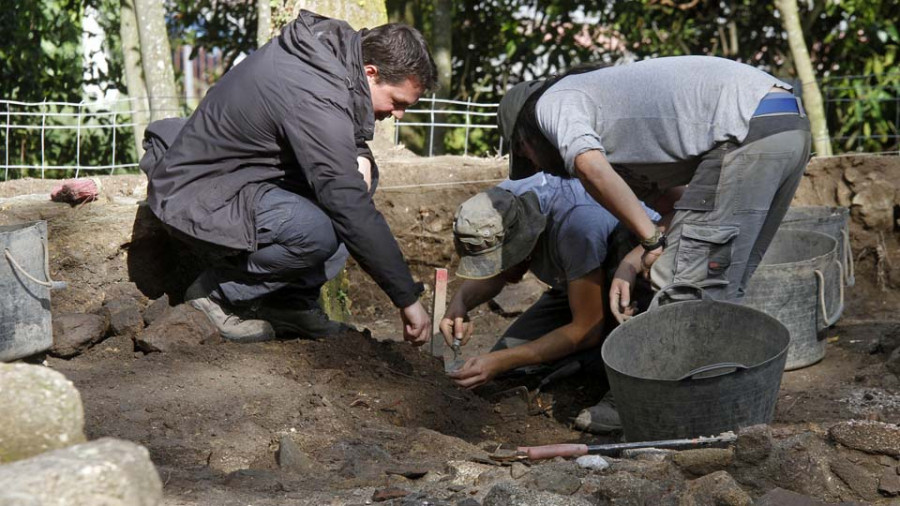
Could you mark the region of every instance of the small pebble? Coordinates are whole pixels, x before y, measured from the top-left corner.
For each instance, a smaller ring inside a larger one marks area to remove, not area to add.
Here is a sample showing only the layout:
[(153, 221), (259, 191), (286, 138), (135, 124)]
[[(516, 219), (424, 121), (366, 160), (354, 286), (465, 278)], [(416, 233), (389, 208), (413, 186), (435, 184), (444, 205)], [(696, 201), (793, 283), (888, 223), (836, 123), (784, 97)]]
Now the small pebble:
[(602, 456), (596, 455), (585, 455), (576, 459), (576, 464), (583, 468), (591, 470), (600, 471), (607, 469), (610, 465)]

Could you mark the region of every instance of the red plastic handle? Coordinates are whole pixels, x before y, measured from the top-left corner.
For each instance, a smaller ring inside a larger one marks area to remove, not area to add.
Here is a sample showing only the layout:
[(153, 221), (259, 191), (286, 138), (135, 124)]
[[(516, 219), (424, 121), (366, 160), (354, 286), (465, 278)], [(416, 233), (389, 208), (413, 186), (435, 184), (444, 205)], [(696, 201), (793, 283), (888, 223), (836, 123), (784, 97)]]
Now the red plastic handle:
[(558, 457), (556, 456), (567, 457), (575, 457), (588, 454), (588, 446), (584, 444), (556, 444), (550, 445), (527, 447), (518, 447), (518, 451), (524, 453), (530, 460), (537, 460)]

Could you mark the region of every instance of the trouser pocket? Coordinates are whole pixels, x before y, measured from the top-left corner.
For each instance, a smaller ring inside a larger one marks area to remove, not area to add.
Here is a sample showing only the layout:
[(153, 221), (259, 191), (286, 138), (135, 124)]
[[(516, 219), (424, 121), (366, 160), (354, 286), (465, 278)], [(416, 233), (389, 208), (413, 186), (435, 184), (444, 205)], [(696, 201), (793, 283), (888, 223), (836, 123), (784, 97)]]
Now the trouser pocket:
[(727, 274), (732, 262), (732, 252), (734, 239), (739, 233), (739, 227), (730, 225), (705, 225), (685, 223), (682, 227), (677, 250), (675, 269), (673, 282), (687, 282), (696, 283), (709, 279), (727, 279)]

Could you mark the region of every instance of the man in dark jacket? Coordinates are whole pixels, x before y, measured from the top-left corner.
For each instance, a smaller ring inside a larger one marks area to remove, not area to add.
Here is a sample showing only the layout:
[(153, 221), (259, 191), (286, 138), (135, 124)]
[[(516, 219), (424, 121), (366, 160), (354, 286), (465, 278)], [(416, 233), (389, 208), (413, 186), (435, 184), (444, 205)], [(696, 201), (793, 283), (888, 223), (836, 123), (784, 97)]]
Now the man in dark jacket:
[(435, 83), (436, 70), (421, 33), (405, 25), (390, 24), (355, 32), (347, 23), (304, 11), (279, 35), (225, 74), (206, 96), (159, 161), (146, 168), (149, 180), (148, 203), (155, 214), (178, 237), (195, 245), (235, 254), (209, 268), (189, 288), (185, 298), (209, 317), (227, 339), (244, 342), (271, 339), (275, 333), (314, 337), (339, 333), (343, 327), (324, 316), (316, 301), (321, 285), (340, 270), (348, 251), (400, 309), (405, 339), (419, 345), (430, 339), (429, 316), (417, 299), (422, 289), (413, 279), (387, 224), (372, 202), (379, 173), (366, 142), (372, 139), (375, 119), (398, 117)]

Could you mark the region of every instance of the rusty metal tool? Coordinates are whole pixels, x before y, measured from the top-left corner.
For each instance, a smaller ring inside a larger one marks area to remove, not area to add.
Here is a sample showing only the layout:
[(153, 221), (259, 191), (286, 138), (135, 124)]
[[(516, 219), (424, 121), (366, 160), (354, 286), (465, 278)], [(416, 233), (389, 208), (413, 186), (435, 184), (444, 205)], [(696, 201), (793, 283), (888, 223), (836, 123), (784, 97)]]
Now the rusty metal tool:
[(651, 448), (662, 449), (681, 450), (698, 448), (725, 447), (729, 446), (737, 440), (735, 433), (729, 431), (716, 436), (641, 442), (604, 444), (598, 445), (576, 444), (557, 444), (527, 447), (518, 447), (515, 454), (511, 455), (507, 452), (498, 453), (497, 460), (501, 461), (518, 460), (538, 460), (557, 457), (576, 457), (591, 454), (610, 456), (616, 456), (625, 450), (646, 449)]

